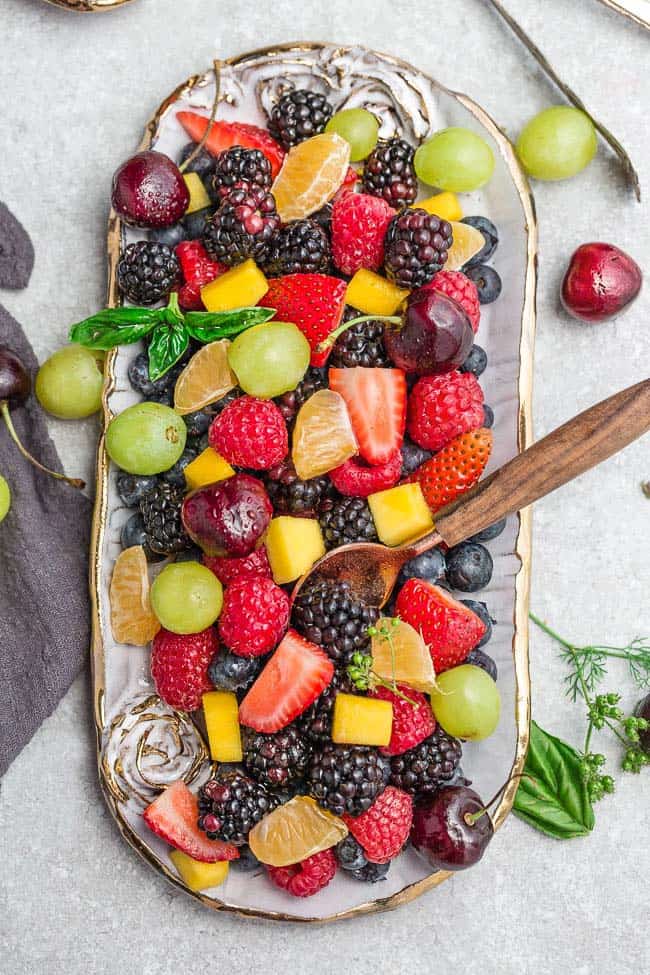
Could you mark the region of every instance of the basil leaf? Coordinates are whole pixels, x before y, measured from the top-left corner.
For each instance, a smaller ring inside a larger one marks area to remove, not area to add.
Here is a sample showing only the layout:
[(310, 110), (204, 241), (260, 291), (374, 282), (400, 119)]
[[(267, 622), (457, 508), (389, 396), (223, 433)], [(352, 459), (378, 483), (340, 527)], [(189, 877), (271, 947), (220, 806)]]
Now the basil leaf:
[(120, 344), (130, 344), (138, 341), (147, 335), (161, 319), (162, 309), (124, 308), (104, 310), (72, 326), (69, 332), (69, 340), (94, 350), (108, 350)]
[(594, 828), (595, 821), (593, 810), (583, 778), (580, 765), (581, 757), (577, 751), (565, 742), (547, 733), (532, 721), (530, 743), (523, 776), (518, 787), (513, 807), (515, 814), (535, 828), (556, 839), (566, 839), (586, 835)]
[(160, 323), (154, 329), (148, 350), (149, 362), (149, 377), (151, 381), (155, 381), (167, 373), (183, 355), (187, 349), (189, 342), (189, 337), (187, 331), (183, 325), (170, 326), (165, 323)]
[(259, 307), (248, 307), (222, 312), (185, 312), (185, 325), (192, 338), (204, 343), (235, 335), (255, 325), (262, 324), (274, 316), (276, 310)]

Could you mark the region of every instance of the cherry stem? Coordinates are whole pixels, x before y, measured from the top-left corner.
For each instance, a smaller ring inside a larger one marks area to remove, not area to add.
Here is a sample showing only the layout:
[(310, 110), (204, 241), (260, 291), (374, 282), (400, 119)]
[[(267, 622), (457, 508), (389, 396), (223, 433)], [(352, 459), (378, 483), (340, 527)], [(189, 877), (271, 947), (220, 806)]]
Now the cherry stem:
[(34, 466), (41, 471), (66, 482), (77, 489), (83, 489), (85, 486), (85, 482), (78, 478), (71, 478), (62, 473), (56, 472), (44, 466), (28, 452), (19, 439), (14, 427), (10, 414), (8, 401), (0, 401), (0, 411), (7, 427), (9, 434), (14, 441), (22, 455)]
[(318, 344), (316, 351), (321, 352), (325, 351), (333, 346), (340, 335), (354, 325), (368, 321), (375, 321), (384, 322), (397, 325), (401, 324), (402, 320), (401, 316), (362, 315), (340, 325), (325, 339)]
[(210, 117), (205, 131), (203, 136), (189, 156), (179, 167), (180, 172), (184, 173), (189, 165), (199, 154), (205, 145), (215, 123), (220, 98), (221, 78), (221, 62), (218, 60), (214, 60), (213, 65), (215, 76), (215, 81), (216, 89)]
[(505, 782), (495, 794), (484, 806), (484, 807), (475, 813), (466, 813), (463, 817), (467, 825), (472, 826), (484, 815), (489, 813), (489, 808), (495, 804), (501, 797), (511, 782), (522, 777), (527, 777), (526, 773), (520, 773), (512, 776)]

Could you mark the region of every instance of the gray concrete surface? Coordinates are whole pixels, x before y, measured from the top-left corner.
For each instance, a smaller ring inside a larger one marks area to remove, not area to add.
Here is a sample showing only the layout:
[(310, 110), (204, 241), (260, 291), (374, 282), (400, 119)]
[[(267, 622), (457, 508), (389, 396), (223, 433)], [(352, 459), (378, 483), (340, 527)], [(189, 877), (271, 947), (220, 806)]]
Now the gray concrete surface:
[[(280, 926), (214, 916), (165, 884), (124, 845), (100, 799), (95, 777), (87, 676), (83, 676), (5, 776), (0, 795), (0, 972), (14, 975), (122, 973), (166, 975), (180, 971), (293, 973), (303, 971), (367, 973), (401, 971), (494, 975), (552, 975), (556, 973), (637, 975), (648, 970), (647, 912), (650, 890), (650, 778), (618, 775), (618, 793), (597, 806), (597, 826), (591, 838), (562, 844), (543, 837), (512, 817), (480, 866), (398, 912), (322, 929)], [(101, 305), (105, 286), (103, 234), (111, 172), (139, 141), (143, 124), (162, 96), (189, 74), (208, 65), (212, 57), (290, 39), (356, 40), (402, 56), (480, 101), (510, 133), (555, 97), (539, 73), (480, 0), (357, 1), (241, 0), (143, 0), (104, 16), (75, 16), (36, 0), (2, 0), (1, 9), (0, 195), (24, 221), (35, 241), (37, 260), (31, 286), (21, 294), (0, 293), (0, 300), (24, 324), (40, 358), (64, 342), (67, 326)], [(569, 252), (584, 239), (611, 239), (649, 266), (649, 205), (638, 206), (624, 188), (611, 155), (603, 148), (588, 172), (571, 183), (535, 186), (540, 225), (539, 313), (534, 408), (537, 435), (548, 431), (576, 410), (648, 374), (650, 290), (628, 315), (594, 329), (573, 324), (558, 308), (558, 284)], [(533, 609), (575, 641), (617, 643), (650, 631), (648, 547), (650, 506), (638, 486), (650, 473), (647, 439), (536, 507), (532, 602)], [(650, 158), (647, 130), (649, 36), (592, 0), (508, 0), (508, 5), (566, 79), (625, 144), (639, 169), (647, 200), (650, 195)], [(563, 667), (551, 642), (535, 631), (530, 642), (535, 715), (540, 723), (577, 744), (583, 735), (583, 713), (562, 696)], [(52, 422), (52, 431), (69, 471), (91, 478), (96, 426), (91, 420), (82, 425)], [(613, 667), (607, 687), (625, 686), (632, 693), (624, 672)], [(606, 749), (615, 766), (617, 749)]]

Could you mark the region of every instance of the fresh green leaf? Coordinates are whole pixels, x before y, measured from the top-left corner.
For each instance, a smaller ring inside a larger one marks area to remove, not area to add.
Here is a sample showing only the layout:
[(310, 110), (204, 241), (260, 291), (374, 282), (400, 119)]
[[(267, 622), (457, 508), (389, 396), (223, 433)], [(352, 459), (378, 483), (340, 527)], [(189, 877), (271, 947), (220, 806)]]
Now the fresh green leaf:
[(129, 344), (139, 341), (149, 333), (161, 319), (162, 309), (116, 308), (104, 310), (72, 326), (69, 332), (69, 340), (94, 350), (108, 350), (120, 344)]
[(516, 794), (513, 810), (518, 816), (535, 828), (558, 840), (587, 835), (593, 828), (596, 821), (583, 777), (580, 754), (568, 744), (544, 731), (533, 721), (531, 725), (530, 744), (523, 775)]
[(187, 349), (189, 342), (189, 338), (186, 328), (181, 324), (171, 326), (165, 323), (159, 323), (154, 329), (148, 350), (149, 362), (149, 377), (151, 381), (155, 381), (167, 373), (183, 355)]
[(229, 311), (219, 312), (186, 312), (185, 317), (185, 325), (191, 337), (201, 342), (205, 343), (236, 335), (253, 326), (264, 323), (274, 316), (276, 310), (260, 307), (247, 307)]

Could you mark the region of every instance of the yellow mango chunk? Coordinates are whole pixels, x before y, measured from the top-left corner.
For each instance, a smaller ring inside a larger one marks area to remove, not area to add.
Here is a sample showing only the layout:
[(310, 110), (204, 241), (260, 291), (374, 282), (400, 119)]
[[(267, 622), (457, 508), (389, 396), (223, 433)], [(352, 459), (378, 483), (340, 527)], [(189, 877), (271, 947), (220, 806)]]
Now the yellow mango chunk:
[(211, 757), (214, 761), (230, 763), (241, 761), (243, 756), (239, 720), (239, 706), (235, 692), (216, 690), (203, 694), (202, 701)]
[(395, 546), (420, 537), (433, 529), (434, 525), (432, 516), (418, 483), (408, 483), (370, 495), (368, 501), (379, 538), (385, 545)]
[(343, 693), (337, 693), (334, 704), (331, 737), (334, 742), (363, 745), (386, 746), (390, 741), (392, 728), (393, 710), (391, 702)]
[(223, 311), (238, 308), (255, 306), (263, 297), (269, 288), (266, 278), (251, 258), (233, 268), (206, 285), (201, 290), (201, 297), (207, 310), (213, 312)]
[(227, 479), (233, 476), (235, 471), (227, 461), (211, 447), (207, 447), (185, 468), (184, 473), (188, 489), (193, 490), (208, 484)]
[(394, 316), (402, 303), (409, 294), (408, 290), (400, 288), (385, 278), (369, 270), (361, 268), (354, 275), (348, 285), (346, 293), (346, 303), (357, 309), (364, 314), (384, 316)]
[(457, 195), (450, 191), (443, 191), (422, 201), (418, 201), (415, 205), (418, 207), (447, 221), (461, 221), (463, 214)]
[(229, 861), (223, 861), (208, 863), (195, 860), (180, 850), (172, 850), (170, 854), (170, 858), (185, 884), (191, 890), (196, 892), (221, 885), (226, 880), (229, 870)]
[(279, 516), (271, 520), (266, 536), (265, 545), (274, 580), (279, 585), (291, 582), (297, 579), (309, 570), (315, 562), (325, 554), (325, 547), (318, 520), (288, 516)]
[(209, 196), (201, 179), (197, 173), (188, 173), (183, 175), (190, 196), (186, 214), (190, 214), (201, 209), (203, 209), (211, 205), (211, 201)]

